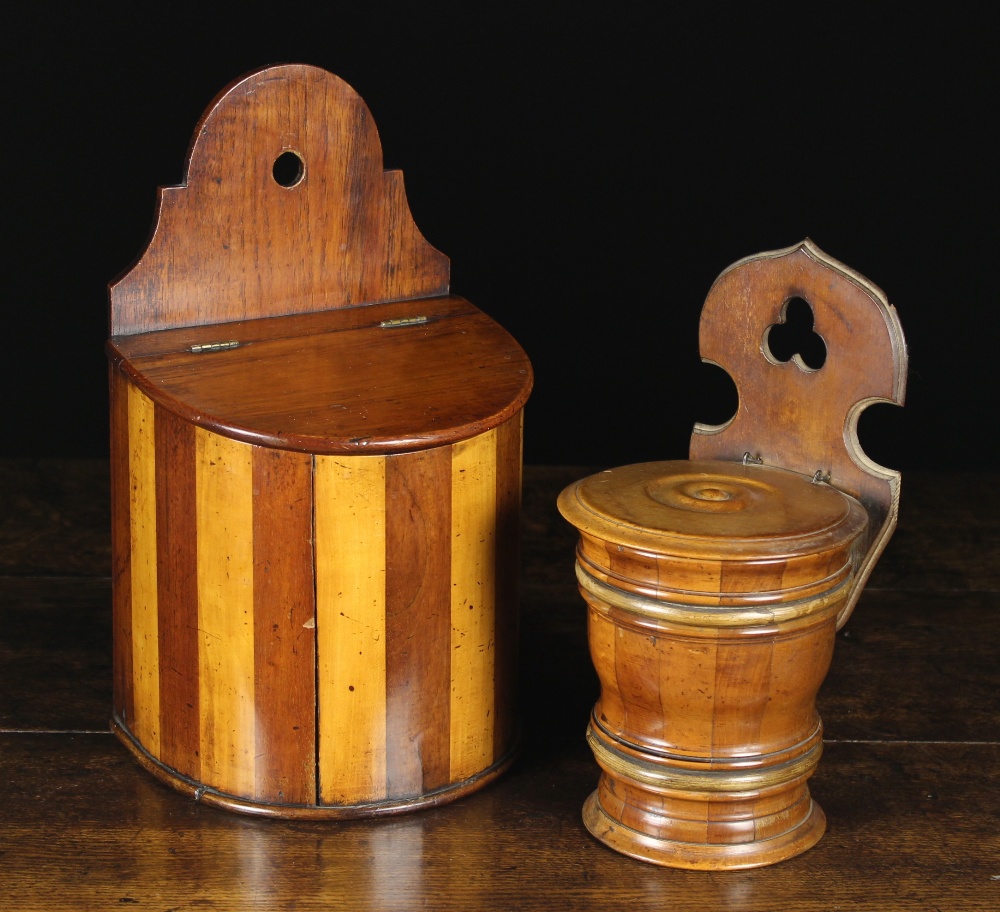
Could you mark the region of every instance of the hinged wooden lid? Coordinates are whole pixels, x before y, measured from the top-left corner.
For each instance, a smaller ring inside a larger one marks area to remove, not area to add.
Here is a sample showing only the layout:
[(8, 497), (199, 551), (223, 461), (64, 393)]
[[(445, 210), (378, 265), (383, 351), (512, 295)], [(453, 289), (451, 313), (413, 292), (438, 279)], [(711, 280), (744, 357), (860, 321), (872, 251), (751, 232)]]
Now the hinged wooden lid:
[(558, 502), (563, 515), (584, 534), (608, 543), (665, 556), (747, 562), (803, 556), (848, 545), (865, 529), (866, 513), (857, 501), (831, 487), (794, 472), (769, 467), (718, 462), (677, 460), (624, 466), (593, 475), (565, 489)]
[(211, 104), (194, 134), (183, 186), (162, 189), (152, 237), (139, 261), (110, 287), (110, 357), (150, 398), (195, 423), (248, 442), (318, 453), (390, 453), (447, 444), (498, 425), (522, 408), (532, 388), (531, 366), (521, 347), (496, 323), (464, 299), (448, 295), (449, 261), (422, 237), (409, 213), (400, 172), (383, 170), (380, 141), (368, 109), (354, 90), (336, 76), (313, 67), (289, 64), (252, 73), (230, 86)]
[(532, 374), (528, 357), (505, 330), (462, 298), (450, 296), (327, 311), (320, 313), (171, 330), (117, 338), (108, 344), (112, 358), (149, 397), (190, 422), (250, 443), (314, 453), (388, 454), (451, 444), (497, 426), (522, 408), (531, 390)]

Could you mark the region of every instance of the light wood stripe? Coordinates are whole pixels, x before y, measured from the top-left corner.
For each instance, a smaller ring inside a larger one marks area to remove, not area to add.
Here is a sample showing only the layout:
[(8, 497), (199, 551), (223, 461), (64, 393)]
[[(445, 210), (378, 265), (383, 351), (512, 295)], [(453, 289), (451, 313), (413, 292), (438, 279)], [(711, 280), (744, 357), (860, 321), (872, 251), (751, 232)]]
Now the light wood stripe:
[(494, 707), (495, 615), (496, 432), (494, 430), (455, 445), (453, 450), (452, 479), (451, 716), (451, 781), (459, 781), (485, 769), (493, 760)]
[(159, 683), (159, 658), (157, 586), (155, 439), (154, 404), (136, 388), (129, 386), (128, 391), (129, 429), (129, 471), (133, 684), (134, 690), (134, 718), (131, 722), (133, 732), (151, 754), (160, 755)]
[(128, 438), (128, 384), (121, 371), (112, 365), (109, 380), (111, 431), (111, 451), (110, 455), (112, 523), (113, 661), (113, 708), (116, 717), (131, 731), (134, 717), (134, 692), (132, 642), (131, 541), (130, 500), (131, 482), (129, 465), (130, 449)]
[(519, 624), (519, 551), (522, 472), (523, 416), (523, 410), (497, 428), (497, 457), (496, 586), (496, 605), (494, 677), (494, 762), (513, 748), (517, 735), (517, 687)]
[(386, 753), (385, 457), (316, 457), (315, 540), (316, 561), (320, 800), (327, 804), (353, 804), (387, 797)]
[(226, 793), (253, 797), (255, 784), (255, 729), (252, 504), (252, 446), (198, 429), (196, 435), (196, 480), (199, 630), (199, 692), (201, 712), (201, 757), (203, 781)]

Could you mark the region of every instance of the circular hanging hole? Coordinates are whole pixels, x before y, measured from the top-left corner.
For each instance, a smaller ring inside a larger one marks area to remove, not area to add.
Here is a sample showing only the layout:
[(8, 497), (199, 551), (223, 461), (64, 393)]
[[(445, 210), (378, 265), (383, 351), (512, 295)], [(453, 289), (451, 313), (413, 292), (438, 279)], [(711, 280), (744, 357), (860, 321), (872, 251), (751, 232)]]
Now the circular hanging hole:
[(272, 170), (272, 175), (276, 183), (283, 187), (288, 188), (294, 187), (302, 180), (305, 170), (304, 162), (297, 152), (287, 150), (279, 155), (275, 161)]

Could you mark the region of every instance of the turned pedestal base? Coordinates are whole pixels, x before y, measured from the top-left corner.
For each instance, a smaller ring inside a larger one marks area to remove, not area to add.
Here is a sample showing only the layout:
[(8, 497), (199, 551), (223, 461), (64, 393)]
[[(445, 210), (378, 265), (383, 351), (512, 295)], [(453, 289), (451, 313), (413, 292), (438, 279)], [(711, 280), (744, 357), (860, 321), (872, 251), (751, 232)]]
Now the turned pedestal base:
[(598, 789), (584, 803), (583, 820), (589, 831), (599, 840), (622, 854), (644, 861), (666, 866), (696, 870), (734, 870), (762, 866), (786, 860), (806, 851), (818, 842), (826, 829), (826, 819), (822, 809), (806, 796), (807, 812), (803, 820), (793, 829), (763, 840), (736, 844), (699, 844), (673, 840), (630, 829), (606, 813), (601, 804)]
[(649, 755), (619, 744), (592, 721), (587, 738), (603, 771), (597, 790), (585, 801), (583, 822), (596, 838), (625, 855), (665, 866), (705, 870), (739, 869), (765, 865), (788, 859), (814, 846), (825, 830), (825, 815), (812, 800), (805, 781), (816, 769), (821, 751), (820, 731), (806, 744), (781, 756), (757, 758), (753, 768), (731, 764), (693, 763)]

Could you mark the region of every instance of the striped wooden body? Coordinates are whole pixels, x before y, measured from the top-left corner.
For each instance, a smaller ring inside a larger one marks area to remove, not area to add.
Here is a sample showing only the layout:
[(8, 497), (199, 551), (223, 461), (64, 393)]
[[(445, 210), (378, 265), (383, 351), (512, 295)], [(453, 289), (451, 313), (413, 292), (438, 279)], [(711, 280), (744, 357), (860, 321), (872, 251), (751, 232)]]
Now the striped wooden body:
[(336, 817), (391, 813), (447, 800), (488, 782), (511, 762), (516, 744), (517, 565), (523, 409), (533, 383), (530, 362), (511, 336), (469, 302), (448, 293), (449, 260), (422, 237), (409, 213), (400, 172), (383, 170), (378, 134), (364, 102), (343, 80), (311, 66), (287, 65), (251, 73), (214, 100), (195, 132), (183, 186), (162, 189), (150, 246), (110, 289), (115, 681), (113, 729), (144, 765), (169, 783), (205, 802), (268, 815)]
[(112, 376), (115, 523), (115, 727), (130, 746), (160, 776), (206, 801), (260, 813), (344, 816), (401, 810), (461, 794), (500, 772), (512, 758), (516, 740), (514, 709), (517, 626), (516, 583), (522, 413), (471, 439), (412, 453), (369, 456), (315, 455), (257, 446), (222, 436), (178, 418), (115, 371)]

